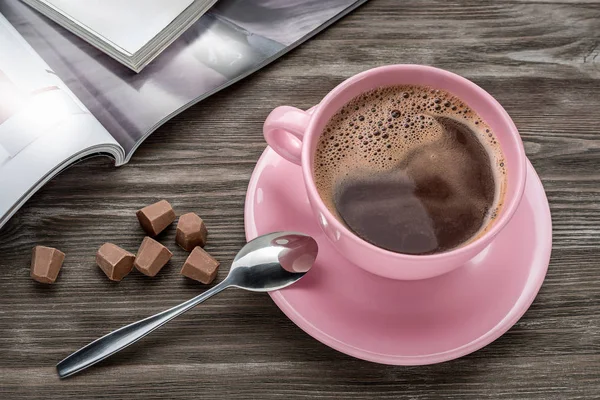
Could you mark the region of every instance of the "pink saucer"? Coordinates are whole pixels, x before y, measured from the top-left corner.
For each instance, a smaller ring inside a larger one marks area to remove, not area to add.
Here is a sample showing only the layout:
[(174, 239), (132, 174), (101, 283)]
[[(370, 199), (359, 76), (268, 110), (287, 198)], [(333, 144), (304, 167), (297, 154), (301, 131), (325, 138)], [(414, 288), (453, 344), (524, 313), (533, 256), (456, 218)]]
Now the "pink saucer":
[(404, 365), (424, 365), (451, 360), (473, 352), (494, 341), (514, 325), (530, 306), (543, 282), (548, 267), (551, 249), (551, 219), (548, 203), (541, 183), (532, 165), (528, 165), (528, 178), (522, 203), (511, 221), (490, 246), (468, 264), (449, 273), (432, 279), (417, 281), (390, 280), (371, 274), (342, 258), (332, 247), (312, 217), (299, 167), (283, 159), (268, 147), (255, 168), (248, 189), (245, 208), (245, 227), (247, 240), (269, 232), (282, 230), (297, 231), (312, 235), (319, 243), (319, 254), (315, 266), (300, 282), (286, 289), (269, 293), (277, 306), (295, 323), (312, 337), (337, 350), (357, 358), (385, 364)]

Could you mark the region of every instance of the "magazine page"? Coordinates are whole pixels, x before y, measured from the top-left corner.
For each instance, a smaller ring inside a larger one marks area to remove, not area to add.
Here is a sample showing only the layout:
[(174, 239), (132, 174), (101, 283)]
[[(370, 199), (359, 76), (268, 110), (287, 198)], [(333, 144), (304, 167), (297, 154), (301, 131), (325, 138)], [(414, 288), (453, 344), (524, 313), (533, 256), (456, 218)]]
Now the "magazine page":
[(22, 203), (39, 187), (76, 156), (88, 152), (109, 151), (118, 157), (118, 144), (53, 71), (33, 50), (10, 24), (0, 14), (0, 48), (3, 52), (0, 61), (0, 227), (4, 224)]
[(367, 0), (221, 0), (157, 58), (140, 73), (136, 74), (17, 0), (0, 1), (0, 11), (55, 71), (123, 147), (129, 158), (133, 151), (146, 136), (167, 119), (182, 109), (249, 74), (279, 56)]

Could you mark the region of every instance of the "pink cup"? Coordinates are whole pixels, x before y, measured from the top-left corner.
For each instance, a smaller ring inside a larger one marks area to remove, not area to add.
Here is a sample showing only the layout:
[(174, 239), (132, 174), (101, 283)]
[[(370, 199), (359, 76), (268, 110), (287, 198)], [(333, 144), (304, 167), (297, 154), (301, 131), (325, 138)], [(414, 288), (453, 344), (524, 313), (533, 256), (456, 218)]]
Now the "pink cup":
[[(267, 142), (279, 155), (301, 167), (308, 197), (315, 218), (326, 235), (338, 252), (354, 264), (374, 274), (388, 278), (406, 280), (426, 279), (446, 273), (465, 264), (484, 250), (512, 218), (522, 198), (526, 180), (526, 157), (520, 136), (512, 120), (500, 104), (489, 94), (471, 81), (450, 72), (428, 66), (414, 65), (391, 65), (372, 69), (351, 77), (330, 91), (311, 114), (299, 109), (287, 106), (278, 107), (271, 112), (264, 124), (264, 135)], [(486, 233), (474, 241), (453, 250), (432, 255), (411, 255), (396, 253), (374, 246), (355, 235), (329, 211), (318, 194), (313, 177), (313, 159), (320, 135), (331, 117), (344, 105), (360, 94), (379, 87), (404, 84), (426, 85), (452, 93), (464, 101), (485, 120), (495, 133), (504, 154), (507, 173), (507, 185), (503, 206), (500, 213)]]

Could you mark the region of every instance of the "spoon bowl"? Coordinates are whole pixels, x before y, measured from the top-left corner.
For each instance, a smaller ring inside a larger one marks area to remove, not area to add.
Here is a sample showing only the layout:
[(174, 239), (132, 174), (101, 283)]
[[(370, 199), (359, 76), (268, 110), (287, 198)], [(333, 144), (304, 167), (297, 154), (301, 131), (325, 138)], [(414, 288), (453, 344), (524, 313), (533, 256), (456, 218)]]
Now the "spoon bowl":
[(317, 242), (311, 237), (303, 234), (290, 232), (277, 232), (261, 236), (251, 241), (238, 253), (233, 262), (228, 276), (225, 281), (229, 281), (229, 285), (252, 291), (263, 292), (277, 290), (284, 288), (300, 279), (313, 265), (318, 252)]

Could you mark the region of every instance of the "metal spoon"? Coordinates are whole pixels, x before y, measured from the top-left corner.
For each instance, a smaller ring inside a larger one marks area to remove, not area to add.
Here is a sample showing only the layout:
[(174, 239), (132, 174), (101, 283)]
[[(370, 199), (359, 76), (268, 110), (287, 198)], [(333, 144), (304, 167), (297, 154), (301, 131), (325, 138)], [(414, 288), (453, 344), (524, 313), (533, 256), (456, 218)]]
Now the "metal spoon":
[(172, 308), (114, 331), (92, 342), (69, 356), (56, 365), (59, 378), (64, 378), (81, 371), (134, 343), (174, 318), (187, 311), (228, 287), (236, 287), (257, 292), (265, 292), (284, 288), (301, 279), (312, 266), (317, 256), (318, 248), (316, 241), (309, 236), (293, 232), (277, 232), (258, 237), (245, 245), (235, 257), (228, 275), (222, 282), (198, 296)]

